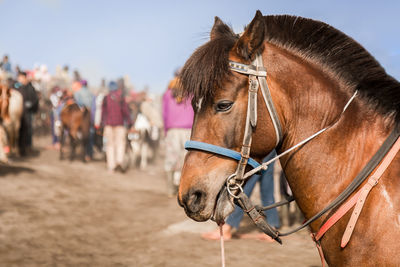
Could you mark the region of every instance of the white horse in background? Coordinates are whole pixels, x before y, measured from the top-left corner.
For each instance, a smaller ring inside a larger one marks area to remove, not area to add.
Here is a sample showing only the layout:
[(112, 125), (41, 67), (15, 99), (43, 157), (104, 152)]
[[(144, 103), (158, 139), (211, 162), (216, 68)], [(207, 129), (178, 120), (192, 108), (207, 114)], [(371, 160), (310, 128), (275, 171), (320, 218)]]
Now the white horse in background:
[(139, 113), (134, 124), (135, 132), (128, 135), (128, 139), (129, 139), (132, 151), (132, 155), (131, 159), (134, 167), (139, 159), (140, 163), (139, 165), (142, 170), (146, 169), (148, 163), (148, 159), (152, 156), (148, 140), (152, 127), (148, 119), (141, 113)]
[(159, 145), (161, 137), (162, 122), (161, 115), (161, 111), (157, 107), (155, 101), (150, 98), (146, 98), (140, 105), (138, 113), (133, 127), (135, 131), (129, 134), (128, 137), (132, 150), (132, 155), (131, 160), (134, 165), (139, 161), (140, 170), (146, 169), (149, 159), (154, 159), (156, 155)]

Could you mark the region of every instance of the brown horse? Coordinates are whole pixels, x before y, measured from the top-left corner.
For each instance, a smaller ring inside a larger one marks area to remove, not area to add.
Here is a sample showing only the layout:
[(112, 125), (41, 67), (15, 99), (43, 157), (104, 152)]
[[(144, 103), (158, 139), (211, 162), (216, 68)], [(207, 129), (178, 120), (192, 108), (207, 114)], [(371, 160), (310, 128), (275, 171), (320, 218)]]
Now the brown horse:
[[(211, 40), (197, 49), (184, 66), (181, 77), (186, 95), (193, 97), (193, 105), (196, 111), (191, 139), (238, 151), (242, 149), (249, 93), (249, 76), (230, 70), (229, 60), (249, 65), (259, 54), (267, 71), (266, 79), (281, 127), (282, 139), (278, 141), (274, 125), (261, 93), (257, 95), (256, 108), (259, 122), (253, 131), (250, 156), (259, 161), (275, 148), (279, 154), (327, 126), (332, 126), (315, 138), (280, 158), (281, 163), (295, 198), (306, 220), (319, 212), (341, 193), (372, 157), (400, 121), (400, 83), (385, 73), (380, 65), (363, 47), (341, 32), (324, 23), (299, 17), (285, 16), (263, 16), (259, 11), (241, 36), (235, 33), (217, 17), (211, 32)], [(399, 266), (400, 236), (400, 159), (397, 155), (367, 199), (349, 243), (345, 248), (341, 248), (340, 242), (351, 212), (343, 217), (320, 239), (325, 258), (330, 266)], [(198, 150), (191, 150), (185, 158), (178, 198), (187, 215), (197, 221), (205, 221), (211, 218), (225, 218), (233, 209), (231, 199), (221, 199), (221, 193), (229, 176), (236, 171), (237, 162), (226, 157)], [(324, 215), (310, 225), (310, 230), (316, 233), (330, 213)], [(357, 90), (358, 94), (353, 101), (348, 102)], [(346, 111), (341, 113), (346, 103), (350, 103)]]
[(70, 103), (65, 106), (62, 110), (60, 114), (61, 125), (60, 150), (60, 159), (63, 160), (64, 158), (64, 149), (66, 138), (65, 133), (65, 129), (68, 133), (71, 149), (70, 156), (70, 160), (74, 160), (76, 152), (76, 148), (80, 143), (81, 147), (81, 153), (82, 161), (86, 162), (85, 161), (86, 150), (89, 142), (90, 122), (90, 113), (88, 109), (79, 107), (77, 103)]

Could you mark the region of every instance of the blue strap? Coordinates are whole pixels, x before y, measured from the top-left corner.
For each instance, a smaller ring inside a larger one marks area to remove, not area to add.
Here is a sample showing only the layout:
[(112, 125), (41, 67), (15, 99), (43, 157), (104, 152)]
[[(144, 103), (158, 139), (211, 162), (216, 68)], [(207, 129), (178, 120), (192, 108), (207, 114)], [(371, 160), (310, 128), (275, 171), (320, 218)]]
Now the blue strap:
[[(187, 141), (185, 144), (185, 149), (188, 150), (199, 150), (208, 152), (212, 153), (231, 158), (238, 161), (241, 159), (241, 155), (239, 152), (225, 148), (218, 146), (210, 144), (197, 141)], [(248, 163), (251, 167), (255, 168), (261, 165), (258, 162), (251, 158), (249, 158)]]

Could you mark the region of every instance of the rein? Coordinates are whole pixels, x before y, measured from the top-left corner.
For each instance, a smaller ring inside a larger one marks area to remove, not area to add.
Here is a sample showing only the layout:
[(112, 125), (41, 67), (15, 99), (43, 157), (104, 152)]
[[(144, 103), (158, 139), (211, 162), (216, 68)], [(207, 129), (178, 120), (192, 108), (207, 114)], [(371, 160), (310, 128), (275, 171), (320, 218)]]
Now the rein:
[[(190, 150), (197, 150), (220, 155), (239, 161), (238, 166), (235, 173), (229, 176), (226, 181), (226, 188), (228, 192), (233, 198), (236, 203), (245, 211), (257, 226), (266, 234), (281, 244), (280, 236), (286, 236), (296, 232), (306, 227), (329, 211), (341, 205), (366, 179), (379, 164), (398, 139), (400, 135), (400, 129), (396, 127), (367, 164), (341, 194), (321, 211), (309, 219), (302, 225), (292, 231), (285, 233), (281, 233), (267, 223), (263, 215), (262, 211), (282, 205), (287, 204), (290, 200), (285, 201), (271, 205), (267, 207), (255, 207), (243, 192), (242, 186), (245, 180), (254, 174), (267, 169), (268, 165), (297, 148), (305, 144), (335, 125), (357, 95), (357, 90), (352, 96), (346, 104), (336, 120), (331, 124), (283, 152), (267, 162), (260, 164), (250, 157), (250, 150), (252, 139), (252, 133), (257, 124), (257, 93), (259, 86), (262, 92), (263, 97), (272, 121), (276, 135), (276, 145), (277, 147), (282, 139), (282, 131), (280, 122), (272, 100), (266, 80), (266, 70), (263, 66), (262, 61), (262, 57), (259, 53), (251, 66), (240, 63), (230, 61), (229, 65), (232, 71), (238, 72), (244, 74), (249, 75), (249, 87), (248, 106), (246, 120), (245, 130), (241, 152), (197, 141), (187, 141), (185, 144), (185, 149)], [(250, 165), (253, 169), (245, 173), (246, 165)]]

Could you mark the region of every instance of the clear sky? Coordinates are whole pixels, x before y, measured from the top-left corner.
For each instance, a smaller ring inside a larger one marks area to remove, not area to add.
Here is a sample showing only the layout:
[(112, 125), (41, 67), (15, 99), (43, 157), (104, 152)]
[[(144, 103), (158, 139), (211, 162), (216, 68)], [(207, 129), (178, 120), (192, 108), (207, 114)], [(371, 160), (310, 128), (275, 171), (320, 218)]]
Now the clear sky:
[(53, 73), (56, 65), (68, 64), (71, 69), (78, 69), (92, 85), (98, 85), (101, 78), (114, 79), (123, 75), (129, 75), (133, 84), (140, 90), (147, 84), (152, 92), (163, 92), (175, 69), (183, 64), (195, 48), (208, 40), (208, 34), (213, 24), (214, 16), (218, 16), (237, 31), (242, 31), (243, 27), (251, 21), (257, 9), (261, 10), (264, 15), (273, 14), (287, 14), (303, 16), (323, 21), (341, 30), (359, 42), (373, 54), (392, 76), (400, 80), (400, 1), (302, 0), (281, 1), (261, 0), (168, 0), (162, 1), (108, 0), (0, 0), (0, 56), (7, 53), (14, 65), (18, 63), (23, 69), (30, 68), (35, 64), (47, 64)]

